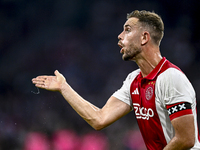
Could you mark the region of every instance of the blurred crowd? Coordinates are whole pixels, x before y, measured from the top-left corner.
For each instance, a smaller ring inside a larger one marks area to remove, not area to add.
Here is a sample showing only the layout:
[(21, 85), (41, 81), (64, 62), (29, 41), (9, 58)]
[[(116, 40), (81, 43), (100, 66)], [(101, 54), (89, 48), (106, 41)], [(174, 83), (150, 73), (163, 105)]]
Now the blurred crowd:
[[(67, 103), (60, 94), (38, 89), (31, 82), (32, 78), (42, 74), (51, 75), (57, 68), (66, 78), (68, 83), (83, 97), (97, 106), (102, 107), (113, 92), (121, 87), (123, 81), (129, 72), (137, 69), (137, 65), (133, 62), (124, 62), (121, 58), (120, 49), (117, 45), (118, 40), (117, 36), (122, 31), (124, 22), (126, 21), (126, 14), (136, 9), (154, 11), (162, 17), (165, 24), (165, 33), (163, 41), (161, 43), (161, 53), (169, 60), (180, 67), (188, 77), (193, 85), (197, 94), (197, 103), (200, 103), (200, 98), (198, 94), (200, 90), (200, 44), (199, 14), (198, 9), (200, 5), (199, 0), (117, 0), (35, 0), (0, 0), (0, 67), (1, 71), (0, 76), (0, 150), (145, 150), (144, 144), (141, 138), (133, 112), (124, 117), (109, 127), (100, 131), (94, 131)], [(197, 107), (199, 116), (200, 109), (199, 104)]]

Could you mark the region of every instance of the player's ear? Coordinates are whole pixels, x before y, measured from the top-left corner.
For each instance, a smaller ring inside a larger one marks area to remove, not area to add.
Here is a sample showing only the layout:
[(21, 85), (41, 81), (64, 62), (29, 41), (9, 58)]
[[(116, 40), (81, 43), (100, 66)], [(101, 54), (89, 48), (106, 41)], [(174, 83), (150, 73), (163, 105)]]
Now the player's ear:
[(141, 44), (144, 45), (147, 43), (148, 43), (149, 39), (150, 41), (150, 36), (149, 32), (145, 31), (144, 31), (141, 37)]

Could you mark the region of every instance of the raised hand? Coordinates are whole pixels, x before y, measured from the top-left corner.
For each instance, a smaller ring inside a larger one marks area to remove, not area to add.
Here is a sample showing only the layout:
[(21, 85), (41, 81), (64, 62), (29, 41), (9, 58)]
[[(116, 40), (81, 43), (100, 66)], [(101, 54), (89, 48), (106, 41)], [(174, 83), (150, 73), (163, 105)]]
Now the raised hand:
[(59, 91), (60, 93), (62, 85), (66, 82), (66, 81), (65, 77), (56, 70), (55, 73), (54, 71), (55, 76), (46, 76), (48, 75), (39, 76), (35, 78), (32, 79), (33, 85), (34, 83), (36, 87), (52, 91)]

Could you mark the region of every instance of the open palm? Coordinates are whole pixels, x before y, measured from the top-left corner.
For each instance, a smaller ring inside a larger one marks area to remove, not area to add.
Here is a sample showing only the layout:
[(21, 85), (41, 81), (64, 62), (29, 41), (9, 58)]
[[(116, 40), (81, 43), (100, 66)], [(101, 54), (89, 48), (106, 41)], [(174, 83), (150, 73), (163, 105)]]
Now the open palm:
[(36, 87), (41, 88), (52, 91), (60, 91), (62, 84), (66, 82), (66, 80), (62, 74), (60, 74), (57, 70), (54, 72), (55, 76), (46, 76), (48, 75), (39, 76), (35, 78), (32, 79), (33, 85), (34, 83)]

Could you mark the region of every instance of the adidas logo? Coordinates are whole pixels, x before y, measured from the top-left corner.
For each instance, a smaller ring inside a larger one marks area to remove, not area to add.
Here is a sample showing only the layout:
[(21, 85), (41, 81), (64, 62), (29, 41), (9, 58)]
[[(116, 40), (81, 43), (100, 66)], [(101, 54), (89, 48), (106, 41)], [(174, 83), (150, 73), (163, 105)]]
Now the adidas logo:
[(137, 88), (131, 93), (134, 95), (139, 95), (138, 88)]

